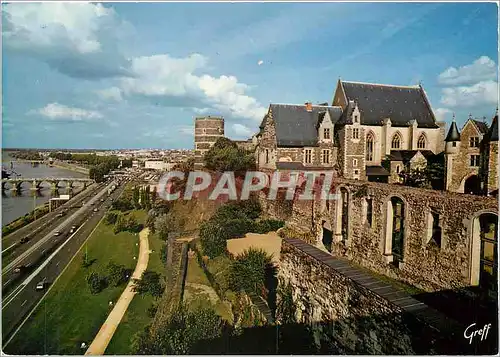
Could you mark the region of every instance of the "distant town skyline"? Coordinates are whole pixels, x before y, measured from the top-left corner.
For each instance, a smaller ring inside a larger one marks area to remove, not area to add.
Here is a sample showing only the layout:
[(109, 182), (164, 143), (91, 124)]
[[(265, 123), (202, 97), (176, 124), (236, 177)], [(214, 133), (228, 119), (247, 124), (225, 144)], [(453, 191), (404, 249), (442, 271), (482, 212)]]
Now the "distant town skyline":
[(375, 83), (405, 85), (423, 84), (437, 118), (450, 122), (453, 112), (460, 127), (470, 115), (490, 121), (495, 112), (498, 98), (498, 9), (496, 3), (234, 3), (68, 3), (12, 3), (2, 5), (3, 74), (2, 147), (123, 149), (130, 148), (152, 148), (193, 149), (194, 116), (224, 115), (226, 136), (235, 139), (246, 139), (256, 132), (269, 103), (302, 104), (307, 101), (331, 103), (337, 79)]

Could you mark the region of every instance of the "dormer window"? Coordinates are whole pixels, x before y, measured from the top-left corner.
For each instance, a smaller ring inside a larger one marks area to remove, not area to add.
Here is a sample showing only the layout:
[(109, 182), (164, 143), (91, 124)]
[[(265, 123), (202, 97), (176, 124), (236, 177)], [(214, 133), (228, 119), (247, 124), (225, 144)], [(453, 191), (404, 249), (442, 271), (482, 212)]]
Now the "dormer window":
[(479, 137), (471, 137), (470, 140), (470, 146), (471, 148), (475, 148), (479, 147)]
[(330, 134), (330, 128), (324, 128), (324, 133), (323, 131), (324, 136), (323, 134), (324, 139), (331, 139)]
[(354, 123), (358, 123), (359, 121), (359, 117), (356, 113), (356, 115), (354, 115)]
[(353, 139), (359, 139), (359, 129), (357, 128), (353, 128), (352, 135)]

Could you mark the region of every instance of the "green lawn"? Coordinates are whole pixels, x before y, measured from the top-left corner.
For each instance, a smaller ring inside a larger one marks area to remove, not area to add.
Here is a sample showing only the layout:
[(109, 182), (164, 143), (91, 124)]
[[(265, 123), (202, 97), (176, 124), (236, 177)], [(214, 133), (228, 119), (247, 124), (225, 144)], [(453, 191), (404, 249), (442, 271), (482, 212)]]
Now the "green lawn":
[(113, 234), (112, 226), (108, 226), (101, 222), (86, 244), (89, 258), (96, 261), (88, 268), (82, 268), (82, 258), (85, 248), (80, 251), (57, 281), (34, 313), (7, 347), (6, 352), (12, 354), (82, 354), (86, 351), (80, 349), (81, 342), (90, 344), (110, 312), (109, 301), (116, 302), (123, 291), (125, 285), (117, 287), (108, 287), (95, 296), (90, 293), (86, 281), (86, 275), (92, 271), (105, 273), (105, 267), (111, 260), (133, 270), (136, 262), (133, 258), (138, 255), (138, 235), (126, 232), (122, 232), (117, 235)]
[[(133, 337), (138, 331), (142, 331), (153, 319), (148, 316), (147, 311), (153, 304), (156, 300), (150, 294), (142, 296), (140, 295), (135, 295), (129, 306), (127, 311), (118, 327), (104, 354), (122, 354), (120, 355), (132, 354), (131, 347), (131, 341)], [(160, 258), (160, 250), (164, 242), (158, 238), (156, 234), (149, 234), (149, 247), (153, 252), (150, 254), (147, 269), (165, 275), (163, 264)]]

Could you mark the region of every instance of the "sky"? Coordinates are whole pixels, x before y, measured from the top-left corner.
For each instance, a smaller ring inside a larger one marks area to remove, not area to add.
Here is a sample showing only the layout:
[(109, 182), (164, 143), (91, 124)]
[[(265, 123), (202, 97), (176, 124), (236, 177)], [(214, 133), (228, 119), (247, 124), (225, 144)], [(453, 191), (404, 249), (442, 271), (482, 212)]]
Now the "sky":
[(331, 103), (338, 78), (345, 80), (398, 85), (423, 85), (438, 120), (451, 121), (454, 112), (459, 126), (464, 124), (470, 114), (491, 121), (498, 104), (498, 7), (494, 3), (143, 3), (14, 3), (2, 5), (2, 93), (2, 147), (73, 148), (109, 149), (114, 148), (193, 148), (193, 125), (195, 116), (224, 116), (226, 136), (237, 140), (249, 138), (255, 133), (270, 103)]

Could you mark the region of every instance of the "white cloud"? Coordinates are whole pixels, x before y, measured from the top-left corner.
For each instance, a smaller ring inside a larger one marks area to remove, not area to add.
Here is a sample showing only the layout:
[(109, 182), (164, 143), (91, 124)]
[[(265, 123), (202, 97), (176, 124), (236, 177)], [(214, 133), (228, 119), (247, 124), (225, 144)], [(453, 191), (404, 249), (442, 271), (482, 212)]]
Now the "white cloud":
[(249, 86), (241, 82), (234, 76), (223, 75), (216, 77), (206, 74), (197, 74), (206, 67), (207, 58), (199, 54), (193, 54), (184, 58), (174, 58), (166, 54), (161, 55), (145, 56), (132, 59), (131, 66), (132, 77), (122, 78), (120, 82), (120, 87), (123, 94), (131, 96), (136, 95), (147, 97), (167, 106), (190, 107), (197, 113), (206, 113), (213, 109), (218, 114), (257, 120), (261, 120), (266, 110), (256, 99), (247, 94)]
[(185, 135), (194, 135), (194, 126), (180, 126), (178, 130), (179, 133)]
[(462, 85), (468, 85), (484, 81), (488, 82), (489, 81), (496, 80), (497, 76), (497, 65), (493, 60), (486, 56), (482, 56), (477, 59), (471, 64), (459, 67), (458, 69), (454, 67), (450, 67), (443, 72), (438, 77), (438, 81), (440, 84), (453, 86)]
[(492, 80), (488, 81), (483, 81), (470, 86), (463, 86), (444, 88), (442, 90), (441, 104), (450, 107), (472, 107), (482, 105), (496, 105), (498, 102), (498, 83)]
[(99, 90), (95, 92), (103, 99), (108, 100), (113, 100), (119, 102), (123, 100), (121, 93), (121, 90), (117, 87), (110, 87), (110, 88)]
[(52, 120), (61, 120), (80, 121), (100, 119), (104, 117), (102, 114), (96, 111), (91, 111), (79, 108), (69, 107), (55, 102), (48, 104), (44, 107), (34, 111), (30, 111), (29, 114), (38, 114), (48, 118)]
[(251, 129), (246, 126), (243, 125), (238, 123), (236, 123), (232, 125), (232, 127), (234, 134), (238, 137), (242, 137), (247, 138), (251, 137), (254, 133)]
[(438, 108), (434, 110), (434, 113), (438, 121), (444, 121), (450, 116), (452, 112), (450, 109), (446, 108)]
[(113, 9), (97, 3), (46, 2), (48, 3), (13, 3), (2, 6), (2, 15), (3, 25), (2, 32), (4, 44), (8, 50), (15, 51), (40, 59), (62, 73), (75, 77), (90, 79), (126, 75), (127, 60), (118, 52), (117, 42), (126, 30), (128, 24), (119, 20)]

